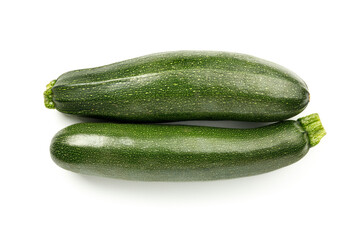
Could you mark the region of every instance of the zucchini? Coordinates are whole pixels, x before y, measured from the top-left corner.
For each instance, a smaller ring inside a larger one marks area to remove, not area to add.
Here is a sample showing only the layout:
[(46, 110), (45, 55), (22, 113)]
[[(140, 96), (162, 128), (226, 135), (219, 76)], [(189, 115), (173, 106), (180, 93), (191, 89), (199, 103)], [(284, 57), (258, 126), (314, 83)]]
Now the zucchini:
[(223, 52), (193, 51), (178, 51), (153, 54), (104, 66), (67, 72), (49, 84), (44, 94), (46, 107), (55, 108), (59, 111), (64, 113), (129, 122), (153, 122), (195, 120), (227, 120), (258, 121), (262, 122), (283, 120), (296, 115), (305, 109), (309, 101), (309, 94), (306, 84), (296, 75), (283, 67), (267, 61), (247, 55)]
[(196, 126), (185, 126), (150, 124), (83, 123), (72, 125), (58, 132), (53, 139), (50, 148), (52, 159), (62, 168), (82, 174), (119, 178), (130, 180), (155, 181), (198, 181), (222, 179), (249, 176), (268, 172), (291, 164), (302, 158), (308, 151), (310, 147), (315, 146), (326, 133), (317, 114), (312, 114), (297, 121), (291, 120), (280, 122), (263, 127), (251, 129), (232, 129)]

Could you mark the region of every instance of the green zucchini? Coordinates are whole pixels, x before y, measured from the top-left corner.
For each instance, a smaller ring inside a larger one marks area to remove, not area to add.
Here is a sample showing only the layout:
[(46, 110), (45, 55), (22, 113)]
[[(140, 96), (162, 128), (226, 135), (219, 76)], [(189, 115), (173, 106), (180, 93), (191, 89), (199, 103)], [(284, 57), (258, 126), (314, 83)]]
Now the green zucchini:
[(46, 108), (56, 108), (59, 112), (84, 116), (102, 118), (127, 122), (152, 122), (194, 120), (227, 120), (258, 121), (262, 122), (283, 120), (296, 115), (305, 109), (309, 101), (309, 93), (306, 84), (296, 75), (283, 67), (267, 61), (247, 55), (223, 52), (193, 51), (181, 51), (154, 54), (99, 67), (67, 72), (49, 84), (44, 94)]
[(69, 126), (56, 134), (52, 141), (50, 149), (53, 160), (62, 168), (79, 173), (132, 180), (153, 181), (198, 181), (223, 179), (248, 176), (268, 172), (291, 164), (302, 158), (308, 151), (310, 147), (315, 146), (326, 133), (317, 114), (312, 114), (297, 121), (289, 120), (258, 128), (250, 129), (232, 129), (196, 126), (176, 126), (153, 124), (81, 123)]

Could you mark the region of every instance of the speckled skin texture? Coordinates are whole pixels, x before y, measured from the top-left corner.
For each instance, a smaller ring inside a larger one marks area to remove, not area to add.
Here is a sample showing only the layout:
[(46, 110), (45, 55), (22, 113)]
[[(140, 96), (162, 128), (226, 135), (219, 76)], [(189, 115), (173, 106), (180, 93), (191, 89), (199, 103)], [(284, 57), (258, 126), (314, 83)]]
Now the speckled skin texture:
[(52, 98), (56, 109), (65, 113), (124, 121), (139, 122), (155, 122), (189, 120), (233, 120), (256, 121), (276, 121), (283, 120), (298, 114), (306, 107), (309, 101), (309, 93), (306, 85), (297, 75), (278, 65), (247, 55), (223, 52), (193, 51), (181, 51), (154, 54), (100, 67), (68, 72), (60, 76), (52, 88)]
[(284, 121), (264, 127), (253, 129), (230, 129), (194, 126), (181, 126), (133, 124), (93, 123), (81, 123), (70, 126), (58, 132), (52, 141), (50, 149), (53, 160), (64, 169), (79, 173), (132, 180), (151, 181), (198, 181), (224, 179), (254, 175), (272, 171), (296, 162), (304, 156), (310, 148), (308, 136), (298, 121)]

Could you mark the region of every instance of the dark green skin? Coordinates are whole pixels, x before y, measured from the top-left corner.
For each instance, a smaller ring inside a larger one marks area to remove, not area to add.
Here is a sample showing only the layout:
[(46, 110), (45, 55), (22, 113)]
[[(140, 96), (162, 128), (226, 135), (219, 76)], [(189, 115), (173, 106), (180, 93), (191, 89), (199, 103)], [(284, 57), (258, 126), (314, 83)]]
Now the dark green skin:
[(222, 52), (186, 51), (154, 54), (100, 67), (68, 72), (60, 76), (52, 88), (52, 98), (56, 109), (64, 113), (123, 121), (140, 122), (154, 122), (192, 120), (231, 120), (254, 121), (277, 121), (286, 119), (296, 115), (305, 109), (309, 101), (309, 93), (306, 85), (298, 76), (286, 69), (273, 63), (247, 55)]
[(53, 159), (60, 167), (75, 172), (90, 175), (94, 175), (132, 180), (151, 181), (198, 181), (235, 178), (265, 173), (291, 164), (302, 158), (308, 151), (310, 147), (308, 135), (298, 121), (290, 120), (255, 129), (232, 129), (192, 126), (147, 125), (137, 124), (91, 123), (81, 123), (70, 126), (57, 133), (51, 144), (51, 155)]

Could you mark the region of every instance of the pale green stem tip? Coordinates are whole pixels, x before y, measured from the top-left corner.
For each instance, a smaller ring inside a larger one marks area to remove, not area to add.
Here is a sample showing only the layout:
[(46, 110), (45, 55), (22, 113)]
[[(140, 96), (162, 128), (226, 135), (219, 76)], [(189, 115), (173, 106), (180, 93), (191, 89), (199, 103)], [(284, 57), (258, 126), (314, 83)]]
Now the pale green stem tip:
[(44, 92), (44, 103), (47, 108), (51, 109), (55, 109), (55, 105), (53, 101), (52, 94), (52, 88), (56, 82), (56, 80), (51, 81), (48, 85), (47, 83), (46, 90)]
[(307, 133), (310, 141), (310, 146), (312, 147), (318, 144), (322, 138), (326, 135), (326, 132), (321, 122), (318, 114), (316, 113), (315, 113), (298, 119), (301, 125)]

